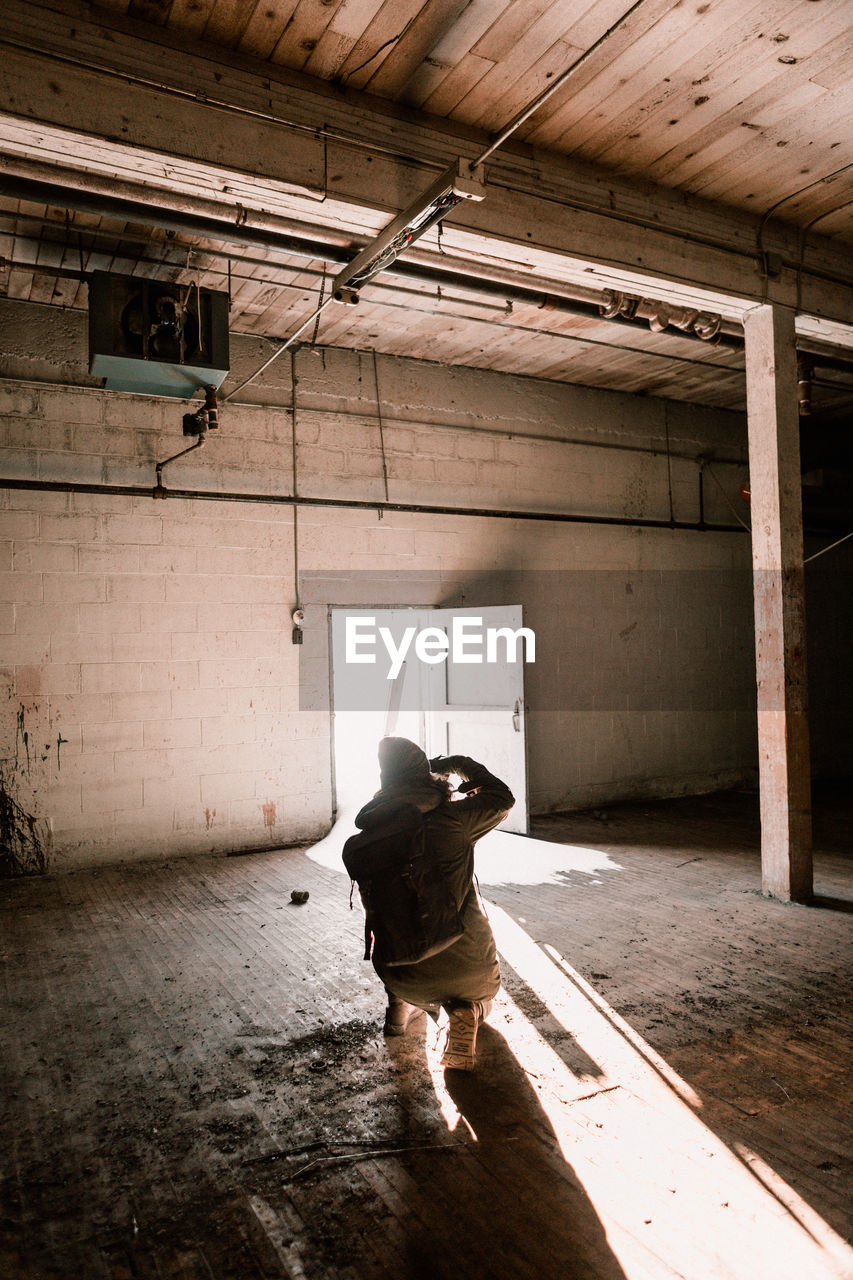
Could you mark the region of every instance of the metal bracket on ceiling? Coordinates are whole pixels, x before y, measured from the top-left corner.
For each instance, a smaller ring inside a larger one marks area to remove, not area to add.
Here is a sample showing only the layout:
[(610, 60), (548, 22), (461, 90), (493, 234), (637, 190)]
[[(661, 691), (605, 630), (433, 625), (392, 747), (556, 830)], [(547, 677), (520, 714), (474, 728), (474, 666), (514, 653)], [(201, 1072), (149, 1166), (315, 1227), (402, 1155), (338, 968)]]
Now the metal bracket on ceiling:
[(660, 333), (670, 327), (689, 334), (694, 334), (705, 341), (713, 341), (721, 331), (722, 316), (674, 305), (608, 289), (599, 304), (599, 314), (605, 319), (646, 319), (652, 332)]
[(466, 200), (481, 201), (486, 195), (481, 166), (472, 173), (467, 163), (459, 158), (426, 189), (423, 193), (392, 221), (342, 269), (333, 283), (332, 294), (336, 301), (349, 302), (357, 299), (357, 290), (396, 260), (399, 255), (458, 204)]

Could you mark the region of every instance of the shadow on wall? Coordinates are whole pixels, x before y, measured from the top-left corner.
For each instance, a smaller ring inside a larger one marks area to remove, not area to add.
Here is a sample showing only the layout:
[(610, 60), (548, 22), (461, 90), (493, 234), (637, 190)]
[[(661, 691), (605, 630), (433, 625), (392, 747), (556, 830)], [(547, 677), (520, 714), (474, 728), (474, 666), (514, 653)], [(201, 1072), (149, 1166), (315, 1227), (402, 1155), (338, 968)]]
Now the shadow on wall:
[(300, 705), (307, 709), (329, 708), (329, 641), (327, 620), (329, 607), (384, 608), (522, 605), (525, 624), (536, 632), (536, 662), (525, 668), (526, 700), (531, 715), (546, 712), (754, 712), (755, 688), (751, 572), (740, 570), (532, 570), (507, 568), (463, 575), (424, 570), (300, 575), (300, 592), (306, 615), (300, 657)]
[(747, 569), (650, 569), (509, 570), (482, 573), (465, 581), (465, 606), (522, 604), (525, 624), (533, 628), (537, 638), (537, 662), (525, 669), (526, 697), (530, 712), (603, 712), (752, 711), (756, 700), (752, 610), (752, 574)]
[(305, 709), (329, 709), (329, 607), (345, 608), (522, 606), (524, 624), (536, 632), (536, 662), (524, 665), (531, 809), (539, 811), (607, 803), (648, 794), (656, 796), (725, 789), (751, 780), (756, 762), (755, 691), (751, 572), (731, 569), (651, 570), (527, 570), (508, 563), (500, 569), (480, 571), (401, 570), (305, 574), (300, 580), (305, 613), (304, 642), (300, 647), (300, 706)]

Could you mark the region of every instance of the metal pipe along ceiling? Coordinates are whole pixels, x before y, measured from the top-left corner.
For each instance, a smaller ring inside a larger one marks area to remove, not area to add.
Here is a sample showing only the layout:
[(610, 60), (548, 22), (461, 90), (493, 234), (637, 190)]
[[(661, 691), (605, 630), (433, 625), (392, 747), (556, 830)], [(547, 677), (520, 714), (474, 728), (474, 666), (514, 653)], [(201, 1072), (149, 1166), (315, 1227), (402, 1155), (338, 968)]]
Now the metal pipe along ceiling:
[[(272, 231), (123, 198), (87, 192), (76, 188), (0, 173), (0, 194), (13, 198), (148, 225), (162, 230), (181, 232), (224, 243), (266, 249), (328, 264), (345, 265), (356, 255), (350, 247), (287, 232)], [(635, 331), (648, 327), (642, 317), (602, 316), (599, 301), (593, 299), (593, 291), (578, 287), (576, 297), (570, 285), (556, 285), (553, 293), (466, 271), (458, 263), (454, 270), (397, 259), (384, 273), (400, 279), (466, 290), (499, 299), (597, 320), (602, 323), (625, 326)], [(743, 351), (745, 341), (739, 333), (722, 331), (710, 342), (690, 330), (665, 330), (659, 336)], [(816, 351), (811, 354), (816, 364), (848, 372), (853, 366), (853, 358), (834, 357)]]
[[(223, 243), (268, 249), (310, 260), (345, 266), (355, 255), (350, 248), (289, 233), (266, 230), (117, 197), (88, 193), (75, 188), (2, 174), (0, 178), (0, 193), (13, 198), (131, 222), (141, 222), (160, 229), (196, 235)], [(643, 321), (620, 315), (604, 318), (591, 290), (578, 288), (579, 297), (571, 297), (571, 286), (559, 286), (552, 292), (490, 278), (460, 269), (459, 265), (453, 270), (398, 259), (385, 270), (385, 274), (406, 280), (462, 289), (518, 303), (594, 319), (602, 323), (622, 325), (635, 330), (646, 327)], [(721, 332), (713, 342), (737, 350), (743, 350), (743, 338), (736, 334)], [(670, 336), (711, 345), (689, 331), (674, 330)]]

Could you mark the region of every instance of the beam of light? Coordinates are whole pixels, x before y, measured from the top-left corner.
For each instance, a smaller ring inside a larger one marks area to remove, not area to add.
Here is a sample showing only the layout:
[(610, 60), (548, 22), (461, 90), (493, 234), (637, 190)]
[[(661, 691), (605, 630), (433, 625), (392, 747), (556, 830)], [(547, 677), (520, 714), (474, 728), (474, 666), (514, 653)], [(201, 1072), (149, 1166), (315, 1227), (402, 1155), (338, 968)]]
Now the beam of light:
[[(576, 1076), (503, 991), (490, 1021), (511, 1048), (553, 1129), (564, 1157), (577, 1175), (605, 1227), (610, 1246), (630, 1280), (653, 1276), (750, 1280), (846, 1280), (853, 1274), (853, 1250), (776, 1174), (747, 1148), (731, 1150), (706, 1126), (692, 1108), (701, 1105), (697, 1095), (552, 948), (547, 956), (514, 920), (494, 904), (486, 904), (503, 962), (518, 974), (601, 1073), (594, 1076)], [(441, 1072), (436, 1059), (429, 1064), (436, 1085)]]
[(692, 1088), (678, 1076), (664, 1059), (610, 1006), (554, 948), (545, 943), (544, 950), (563, 970), (570, 978), (572, 982), (591, 1004), (660, 1076), (685, 1101), (694, 1108), (701, 1108), (702, 1101)]
[(831, 1230), (818, 1213), (791, 1189), (785, 1181), (754, 1152), (742, 1143), (734, 1142), (734, 1149), (758, 1180), (791, 1215), (797, 1220), (816, 1242), (832, 1256), (843, 1269), (839, 1274), (846, 1276), (853, 1275), (851, 1251), (844, 1240)]
[(575, 872), (594, 877), (602, 871), (617, 871), (623, 869), (608, 853), (587, 847), (543, 840), (495, 829), (479, 841), (476, 850), (477, 875), (481, 883), (490, 886), (547, 884), (566, 886), (568, 873)]
[[(618, 871), (623, 868), (606, 853), (595, 849), (541, 840), (502, 831), (493, 831), (478, 842), (476, 852), (477, 873), (481, 884), (494, 887), (510, 884), (567, 886), (567, 878), (572, 872), (594, 877), (589, 883), (600, 883), (595, 877), (602, 871)], [(327, 835), (305, 852), (312, 861), (343, 874), (341, 857), (344, 841), (355, 831), (354, 816), (373, 792), (363, 787), (356, 801), (351, 800), (339, 807), (335, 824)]]
[(334, 826), (325, 837), (305, 851), (306, 855), (311, 861), (342, 874), (346, 874), (342, 859), (342, 851), (346, 839), (356, 831), (354, 820), (360, 805), (351, 804), (339, 810)]
[[(334, 722), (335, 785), (338, 805), (335, 824), (325, 838), (305, 852), (310, 859), (330, 869), (342, 872), (341, 853), (345, 839), (355, 831), (353, 818), (379, 787), (377, 752), (379, 742), (389, 731), (419, 741), (420, 725), (418, 712), (396, 710), (391, 726), (386, 711), (370, 712), (336, 711)], [(490, 886), (517, 885), (565, 885), (571, 872), (589, 877), (585, 883), (601, 883), (599, 873), (623, 870), (610, 854), (597, 849), (555, 842), (498, 830), (494, 830), (478, 841), (476, 849), (477, 874), (482, 884)]]
[[(711, 1280), (852, 1280), (853, 1251), (787, 1183), (748, 1148), (736, 1143), (732, 1151), (700, 1120), (701, 1098), (552, 946), (541, 947), (502, 909), (487, 903), (488, 915), (505, 965), (515, 971), (595, 1066), (595, 1075), (573, 1072), (505, 990), (498, 997), (490, 1022), (507, 1042), (554, 1131), (563, 1156), (578, 1177), (607, 1232), (609, 1245), (629, 1280)], [(495, 831), (478, 843), (477, 866), (484, 883), (568, 884), (567, 872), (586, 874), (622, 869), (604, 853)], [(352, 734), (350, 750), (337, 759), (357, 758), (363, 776), (327, 838), (306, 852), (310, 858), (345, 875), (340, 850), (354, 829), (352, 817), (378, 783), (374, 752), (365, 750), (364, 722), (340, 723), (344, 734)], [(437, 1102), (449, 1131), (464, 1127), (472, 1138), (478, 1137), (447, 1091), (440, 1062), (443, 1029), (427, 1022), (425, 1052)], [(378, 742), (385, 725), (370, 726)]]

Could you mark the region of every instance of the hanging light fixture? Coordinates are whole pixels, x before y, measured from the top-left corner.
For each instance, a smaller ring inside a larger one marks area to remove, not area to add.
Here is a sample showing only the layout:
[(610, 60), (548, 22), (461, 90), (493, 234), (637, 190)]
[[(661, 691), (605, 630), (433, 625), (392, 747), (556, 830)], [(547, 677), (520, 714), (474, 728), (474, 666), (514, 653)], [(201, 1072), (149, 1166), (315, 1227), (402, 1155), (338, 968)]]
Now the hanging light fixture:
[(421, 196), (395, 218), (343, 268), (333, 282), (332, 297), (340, 303), (358, 303), (358, 290), (389, 265), (406, 249), (430, 228), (446, 216), (449, 211), (464, 200), (481, 201), (486, 193), (481, 167), (471, 173), (468, 163), (460, 159), (446, 170)]

